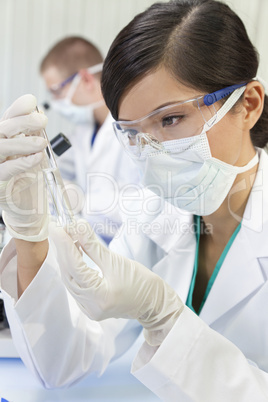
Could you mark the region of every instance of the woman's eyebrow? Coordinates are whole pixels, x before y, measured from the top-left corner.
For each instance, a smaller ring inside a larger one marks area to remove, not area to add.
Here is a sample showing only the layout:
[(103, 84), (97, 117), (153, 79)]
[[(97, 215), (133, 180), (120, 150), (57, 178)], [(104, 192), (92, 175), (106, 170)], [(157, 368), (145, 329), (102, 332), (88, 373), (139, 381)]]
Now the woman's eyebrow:
[(132, 121), (139, 120), (139, 119), (147, 116), (164, 107), (169, 106), (173, 104), (176, 104), (184, 101), (180, 100), (176, 100), (174, 101), (170, 101), (165, 103), (158, 106), (150, 112), (143, 116), (137, 119), (131, 120), (122, 118), (118, 118), (118, 121)]
[(176, 100), (174, 101), (167, 102), (165, 103), (160, 105), (151, 112), (152, 114), (154, 111), (158, 111), (157, 110), (170, 105), (175, 104), (182, 102), (184, 102), (180, 100)]

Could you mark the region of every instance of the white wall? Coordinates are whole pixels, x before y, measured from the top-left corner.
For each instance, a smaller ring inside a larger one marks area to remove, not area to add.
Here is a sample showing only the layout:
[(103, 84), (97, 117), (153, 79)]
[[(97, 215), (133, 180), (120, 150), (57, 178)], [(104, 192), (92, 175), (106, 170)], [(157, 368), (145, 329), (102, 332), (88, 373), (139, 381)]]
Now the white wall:
[[(41, 104), (47, 97), (44, 84), (40, 78), (38, 70), (40, 61), (47, 51), (53, 44), (67, 35), (81, 35), (87, 37), (97, 45), (102, 52), (104, 56), (116, 34), (138, 13), (152, 4), (155, 0), (0, 0), (0, 94), (0, 116), (7, 106), (20, 95), (27, 93), (33, 93)], [(71, 127), (65, 120), (50, 111), (49, 115), (48, 134), (51, 138), (61, 131), (67, 134)]]
[[(39, 76), (38, 69), (40, 60), (54, 43), (66, 35), (77, 34), (87, 37), (97, 45), (105, 56), (111, 42), (120, 29), (130, 21), (134, 15), (151, 5), (156, 0), (0, 0), (0, 90), (0, 114), (17, 97), (25, 93), (32, 93), (36, 95), (40, 103), (46, 99), (46, 93), (44, 85)], [(267, 19), (268, 15), (268, 0), (224, 0), (236, 10), (245, 23), (252, 41), (259, 50), (261, 55), (260, 75), (268, 82), (268, 51), (267, 47), (268, 29)], [(55, 115), (50, 113), (50, 119), (48, 129), (50, 136), (55, 136), (60, 129), (66, 132), (71, 128), (63, 120), (59, 120)]]

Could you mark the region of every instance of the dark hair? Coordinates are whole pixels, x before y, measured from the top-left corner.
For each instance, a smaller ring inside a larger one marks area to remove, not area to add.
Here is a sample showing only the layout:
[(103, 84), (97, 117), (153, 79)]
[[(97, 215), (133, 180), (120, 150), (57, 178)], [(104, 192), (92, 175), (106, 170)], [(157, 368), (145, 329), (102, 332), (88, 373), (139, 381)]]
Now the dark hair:
[(43, 59), (40, 64), (40, 72), (43, 73), (48, 67), (54, 66), (60, 71), (65, 78), (75, 73), (82, 68), (87, 68), (100, 63), (104, 60), (100, 52), (94, 44), (82, 37), (76, 36), (71, 36), (63, 39), (56, 43), (48, 52)]
[[(102, 81), (102, 88), (104, 99), (114, 118), (118, 120), (118, 105), (123, 94), (138, 81), (148, 73), (162, 65), (181, 83), (206, 93), (212, 92), (234, 84), (251, 81), (257, 74), (259, 59), (258, 54), (248, 37), (246, 30), (242, 21), (226, 4), (213, 0), (174, 0), (166, 3), (157, 3), (153, 5), (144, 12), (137, 15), (117, 36), (111, 46), (104, 63)], [(251, 131), (252, 142), (255, 146), (264, 147), (268, 140), (268, 99), (265, 95), (265, 106), (261, 117)]]

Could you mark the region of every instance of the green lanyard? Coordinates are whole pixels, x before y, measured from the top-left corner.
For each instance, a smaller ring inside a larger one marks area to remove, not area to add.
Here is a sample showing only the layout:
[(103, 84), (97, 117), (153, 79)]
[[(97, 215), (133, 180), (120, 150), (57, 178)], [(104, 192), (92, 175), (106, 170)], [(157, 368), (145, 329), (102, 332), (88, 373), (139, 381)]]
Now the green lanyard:
[(241, 227), (241, 221), (232, 235), (224, 249), (219, 259), (209, 280), (205, 293), (198, 312), (193, 308), (192, 301), (195, 284), (197, 274), (198, 266), (199, 247), (200, 237), (200, 216), (194, 216), (194, 221), (196, 229), (196, 242), (197, 240), (195, 256), (194, 267), (192, 278), (186, 303), (186, 305), (199, 315), (207, 298), (216, 278), (226, 256), (233, 242)]

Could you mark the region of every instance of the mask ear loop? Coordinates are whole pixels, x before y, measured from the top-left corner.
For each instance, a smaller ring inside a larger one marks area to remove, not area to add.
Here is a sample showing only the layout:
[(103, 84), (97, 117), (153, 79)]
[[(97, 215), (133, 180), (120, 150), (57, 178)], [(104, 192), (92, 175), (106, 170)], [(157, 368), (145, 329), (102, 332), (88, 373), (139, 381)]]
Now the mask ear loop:
[[(68, 92), (67, 91), (66, 98), (69, 99), (71, 101), (73, 97), (78, 85), (81, 80), (81, 75), (80, 77), (79, 71), (71, 83), (71, 85)], [(88, 68), (87, 70), (89, 73), (93, 75), (97, 73), (102, 71), (103, 66), (103, 62)], [(101, 100), (97, 102), (91, 104), (92, 109), (96, 109), (104, 104), (104, 100)]]
[[(79, 73), (77, 73), (77, 74), (74, 78), (69, 89), (69, 90), (66, 95), (66, 99), (68, 99), (71, 103), (72, 101), (72, 99), (80, 81), (81, 81), (81, 77)], [(100, 100), (90, 104), (90, 106), (93, 110), (98, 108), (104, 105), (104, 100)], [(95, 73), (102, 70), (99, 70), (100, 66), (102, 66), (102, 63), (101, 65), (97, 65), (98, 69), (93, 73)]]
[(203, 113), (200, 105), (199, 100), (197, 100), (197, 102), (198, 108), (202, 116), (205, 123), (206, 124), (211, 128), (216, 120), (217, 120), (217, 111), (215, 107), (215, 104), (212, 105), (215, 112), (216, 113), (212, 115), (214, 116), (208, 121), (206, 119)]
[[(71, 83), (71, 85), (68, 92), (67, 91), (66, 98), (67, 98), (70, 100), (71, 100), (81, 79), (79, 72), (75, 75), (75, 76)], [(103, 65), (103, 63), (99, 63), (99, 64), (92, 66), (87, 69), (89, 73), (93, 74), (92, 75), (102, 71)]]
[(244, 92), (246, 88), (246, 84), (245, 86), (239, 88), (234, 91), (223, 105), (217, 112), (216, 116), (215, 116), (207, 122), (205, 124), (203, 128), (204, 131), (208, 131), (211, 128), (223, 118), (231, 109), (239, 99)]
[(81, 77), (79, 73), (74, 77), (74, 78), (72, 82), (71, 81), (71, 85), (66, 95), (66, 98), (70, 100), (71, 101), (79, 83), (81, 79)]

